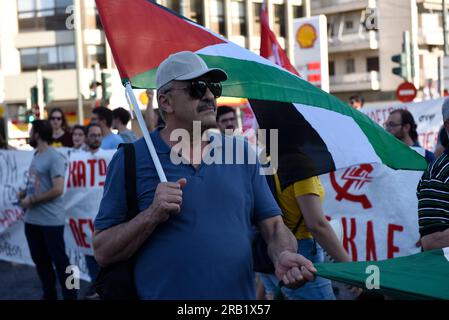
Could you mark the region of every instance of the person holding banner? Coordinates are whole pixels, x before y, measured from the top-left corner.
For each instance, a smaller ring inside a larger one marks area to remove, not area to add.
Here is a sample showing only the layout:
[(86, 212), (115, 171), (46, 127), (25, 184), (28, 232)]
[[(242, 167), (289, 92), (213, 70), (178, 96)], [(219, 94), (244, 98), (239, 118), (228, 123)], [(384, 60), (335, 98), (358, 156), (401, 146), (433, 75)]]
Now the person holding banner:
[[(43, 290), (43, 300), (57, 300), (56, 283), (56, 276), (62, 289), (63, 299), (72, 300), (77, 298), (76, 290), (71, 290), (66, 287), (66, 271), (70, 263), (65, 251), (64, 235), (65, 213), (62, 196), (64, 189), (64, 180), (67, 164), (63, 155), (50, 146), (52, 142), (52, 128), (49, 122), (45, 120), (34, 120), (30, 134), (30, 145), (36, 149), (28, 174), (27, 188), (18, 195), (20, 206), (25, 209), (25, 232), (32, 259), (36, 266)], [(54, 264), (56, 271), (56, 275), (53, 266)]]
[[(255, 299), (254, 273), (252, 269), (252, 225), (257, 223), (268, 246), (268, 252), (276, 268), (276, 274), (288, 287), (297, 287), (314, 278), (315, 269), (310, 261), (297, 253), (297, 244), (293, 235), (284, 225), (279, 208), (269, 189), (265, 177), (260, 174), (260, 164), (227, 164), (195, 162), (195, 151), (207, 152), (210, 142), (192, 134), (195, 126), (199, 120), (201, 133), (216, 126), (216, 100), (221, 94), (221, 82), (227, 79), (227, 75), (222, 69), (210, 69), (198, 54), (182, 51), (171, 55), (159, 65), (156, 76), (157, 100), (167, 127), (151, 132), (151, 138), (169, 182), (160, 182), (152, 159), (143, 138), (134, 143), (136, 163), (136, 187), (139, 215), (127, 222), (127, 204), (124, 189), (125, 183), (124, 152), (121, 147), (115, 154), (108, 168), (103, 197), (94, 225), (95, 229), (93, 243), (95, 256), (100, 265), (107, 266), (127, 259), (135, 254), (134, 280), (139, 299)], [(177, 129), (189, 134), (189, 140), (184, 142), (193, 152), (180, 163), (173, 162), (176, 142), (169, 138)]]
[[(449, 172), (448, 168), (449, 162), (449, 148), (446, 148), (443, 154), (432, 164), (427, 169), (424, 173), (417, 187), (419, 232), (421, 237), (421, 243), (423, 250), (429, 250), (449, 247)], [(449, 99), (445, 99), (442, 109), (445, 133), (449, 136)]]

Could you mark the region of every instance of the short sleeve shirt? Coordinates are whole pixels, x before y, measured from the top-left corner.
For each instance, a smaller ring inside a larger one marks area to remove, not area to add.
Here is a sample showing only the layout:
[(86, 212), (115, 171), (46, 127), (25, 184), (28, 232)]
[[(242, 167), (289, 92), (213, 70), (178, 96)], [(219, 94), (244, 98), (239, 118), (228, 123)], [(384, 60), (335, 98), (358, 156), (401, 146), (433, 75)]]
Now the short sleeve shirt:
[(121, 136), (111, 133), (102, 138), (101, 148), (106, 150), (109, 149), (117, 149), (120, 144), (124, 142)]
[[(281, 190), (280, 182), (277, 175), (275, 177), (276, 190), (278, 201), (283, 213), (283, 218), (285, 223), (290, 230), (294, 230), (302, 215), (302, 213), (297, 203), (297, 197), (309, 194), (313, 194), (319, 196), (321, 201), (324, 199), (324, 189), (318, 177), (316, 176), (295, 182), (283, 190)], [(312, 235), (307, 228), (303, 220), (295, 234), (296, 238), (299, 240), (312, 238)]]
[[(32, 160), (28, 174), (27, 187), (26, 192), (28, 196), (36, 195), (47, 192), (53, 187), (53, 178), (60, 177), (65, 177), (67, 163), (64, 156), (52, 147), (48, 147), (44, 152), (40, 154), (36, 153)], [(25, 211), (25, 222), (32, 224), (46, 226), (61, 226), (65, 224), (65, 213), (62, 196), (52, 200), (40, 203)]]
[[(139, 250), (135, 267), (135, 282), (139, 296), (143, 299), (255, 299), (254, 274), (252, 268), (252, 249), (253, 225), (258, 221), (281, 214), (264, 176), (260, 175), (258, 162), (254, 164), (201, 164), (196, 170), (191, 164), (174, 164), (170, 159), (171, 150), (161, 138), (158, 129), (150, 133), (168, 181), (176, 181), (181, 178), (187, 178), (187, 183), (183, 190), (183, 200), (180, 214), (171, 216), (169, 220), (158, 226)], [(126, 195), (124, 191), (124, 152), (119, 148), (108, 167), (103, 198), (95, 222), (95, 229), (106, 229), (126, 221)], [(140, 139), (134, 143), (136, 151), (136, 164), (138, 208), (142, 211), (151, 205), (159, 180), (144, 139)]]

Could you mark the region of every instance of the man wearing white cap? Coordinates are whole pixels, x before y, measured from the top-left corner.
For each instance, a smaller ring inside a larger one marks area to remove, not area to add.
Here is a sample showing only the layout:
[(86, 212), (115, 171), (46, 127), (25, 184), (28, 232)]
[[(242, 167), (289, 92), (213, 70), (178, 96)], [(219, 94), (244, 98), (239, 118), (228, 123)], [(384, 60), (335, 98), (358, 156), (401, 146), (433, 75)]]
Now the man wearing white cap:
[[(169, 182), (165, 183), (160, 182), (143, 138), (134, 143), (136, 155), (136, 186), (139, 214), (131, 221), (126, 220), (126, 197), (124, 191), (124, 151), (118, 150), (108, 168), (104, 195), (95, 223), (94, 249), (97, 261), (104, 266), (127, 259), (137, 252), (134, 273), (135, 285), (140, 299), (255, 299), (254, 274), (252, 268), (252, 224), (258, 224), (268, 245), (268, 252), (276, 267), (276, 275), (288, 286), (294, 287), (313, 279), (315, 270), (311, 262), (297, 253), (297, 244), (293, 235), (283, 224), (280, 210), (270, 191), (265, 178), (259, 173), (260, 163), (243, 165), (196, 162), (193, 155), (195, 150), (206, 151), (211, 141), (204, 141), (194, 135), (194, 121), (201, 121), (201, 133), (216, 126), (216, 99), (222, 94), (221, 82), (227, 80), (227, 74), (221, 69), (209, 68), (200, 56), (191, 52), (184, 51), (171, 55), (159, 66), (156, 76), (157, 96), (160, 112), (166, 123), (166, 127), (152, 132), (151, 137)], [(193, 152), (188, 153), (183, 162), (176, 164), (171, 160), (178, 140), (174, 141), (171, 136), (176, 129), (183, 129), (191, 135), (186, 144)]]

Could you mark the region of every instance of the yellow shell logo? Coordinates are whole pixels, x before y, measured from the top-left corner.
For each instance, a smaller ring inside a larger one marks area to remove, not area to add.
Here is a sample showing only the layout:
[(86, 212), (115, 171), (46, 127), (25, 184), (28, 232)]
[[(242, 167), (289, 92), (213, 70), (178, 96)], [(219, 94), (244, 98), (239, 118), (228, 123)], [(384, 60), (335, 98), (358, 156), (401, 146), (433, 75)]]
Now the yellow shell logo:
[(297, 31), (296, 35), (296, 39), (301, 48), (309, 48), (313, 47), (315, 42), (317, 38), (317, 34), (316, 30), (313, 25), (309, 24), (303, 24)]

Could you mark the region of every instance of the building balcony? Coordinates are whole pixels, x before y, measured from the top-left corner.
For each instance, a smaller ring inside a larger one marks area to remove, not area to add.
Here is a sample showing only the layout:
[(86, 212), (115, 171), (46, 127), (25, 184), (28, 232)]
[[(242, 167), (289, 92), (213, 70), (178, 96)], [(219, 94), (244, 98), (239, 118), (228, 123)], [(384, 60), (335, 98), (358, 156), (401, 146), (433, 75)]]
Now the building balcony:
[(329, 53), (336, 53), (349, 51), (368, 50), (377, 50), (379, 47), (376, 31), (369, 31), (367, 32), (345, 34), (338, 36), (330, 37), (328, 40), (328, 47)]
[(376, 70), (364, 73), (355, 73), (339, 75), (330, 76), (330, 90), (332, 93), (337, 92), (366, 91), (364, 90), (379, 90), (380, 88), (379, 74)]
[(362, 10), (368, 8), (371, 1), (369, 0), (311, 0), (311, 9), (312, 15), (326, 14), (333, 14), (341, 12), (345, 12), (358, 10)]
[(443, 29), (439, 21), (439, 15), (431, 13), (423, 13), (419, 15), (418, 26), (418, 45), (443, 45)]

